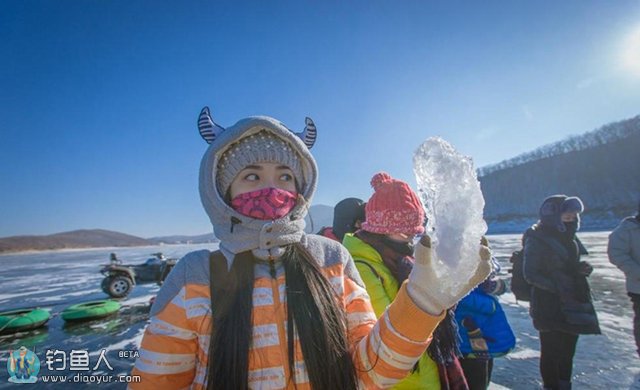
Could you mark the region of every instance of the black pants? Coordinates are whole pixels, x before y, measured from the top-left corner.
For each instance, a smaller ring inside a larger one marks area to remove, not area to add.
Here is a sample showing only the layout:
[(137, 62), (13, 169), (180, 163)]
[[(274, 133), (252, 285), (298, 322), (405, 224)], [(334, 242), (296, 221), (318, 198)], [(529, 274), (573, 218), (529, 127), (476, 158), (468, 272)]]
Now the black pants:
[(628, 293), (630, 297), (633, 304), (634, 315), (633, 326), (634, 335), (637, 348), (637, 351), (640, 357), (640, 294)]
[(540, 332), (541, 355), (540, 362), (540, 370), (544, 386), (550, 388), (557, 389), (561, 381), (567, 382), (571, 382), (573, 359), (578, 339), (578, 335), (554, 331)]
[(469, 359), (461, 358), (459, 360), (461, 365), (470, 390), (486, 390), (490, 383), (493, 366), (493, 359), (486, 360), (480, 359)]

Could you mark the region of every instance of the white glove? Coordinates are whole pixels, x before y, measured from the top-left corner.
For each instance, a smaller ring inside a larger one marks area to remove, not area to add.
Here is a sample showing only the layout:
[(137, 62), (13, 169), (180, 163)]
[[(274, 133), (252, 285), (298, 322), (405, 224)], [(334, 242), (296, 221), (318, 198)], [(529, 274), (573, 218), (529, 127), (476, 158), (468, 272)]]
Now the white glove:
[[(409, 276), (407, 288), (408, 293), (416, 305), (432, 315), (439, 315), (445, 310), (453, 306), (470, 291), (489, 276), (491, 269), (491, 252), (487, 246), (481, 244), (475, 274), (469, 279), (464, 281), (456, 280), (461, 276), (454, 274), (444, 274), (439, 279), (434, 271), (431, 256), (431, 241), (429, 236), (424, 235), (416, 247), (415, 256), (415, 264)], [(457, 286), (455, 291), (445, 291), (441, 286), (453, 284)]]

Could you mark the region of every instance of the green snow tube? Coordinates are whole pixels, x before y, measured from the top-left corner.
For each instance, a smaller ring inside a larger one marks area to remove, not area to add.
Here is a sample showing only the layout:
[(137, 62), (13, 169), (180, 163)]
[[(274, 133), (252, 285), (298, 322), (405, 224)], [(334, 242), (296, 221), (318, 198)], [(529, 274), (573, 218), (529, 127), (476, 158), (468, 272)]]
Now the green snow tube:
[(0, 312), (0, 334), (14, 333), (34, 329), (44, 325), (50, 318), (50, 314), (49, 311), (38, 308), (33, 309), (21, 309), (4, 312)]
[(117, 312), (121, 306), (118, 302), (111, 300), (101, 300), (97, 301), (87, 302), (70, 306), (63, 310), (61, 314), (62, 319), (66, 321), (78, 321), (91, 320), (108, 316)]

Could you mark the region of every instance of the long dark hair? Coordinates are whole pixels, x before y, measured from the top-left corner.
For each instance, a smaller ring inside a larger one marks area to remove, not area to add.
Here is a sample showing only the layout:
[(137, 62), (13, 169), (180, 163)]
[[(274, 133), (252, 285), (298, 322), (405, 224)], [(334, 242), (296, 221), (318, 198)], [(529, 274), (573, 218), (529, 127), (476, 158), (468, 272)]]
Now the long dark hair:
[[(357, 389), (356, 372), (348, 344), (346, 314), (335, 291), (321, 270), (318, 264), (306, 250), (297, 243), (289, 246), (281, 259), (285, 268), (288, 322), (287, 331), (288, 364), (291, 380), (295, 380), (294, 327), (299, 337), (300, 344), (311, 387), (317, 389)], [(207, 389), (248, 389), (248, 370), (249, 352), (252, 335), (252, 298), (254, 273), (253, 266), (257, 261), (249, 251), (236, 256), (227, 279), (227, 286), (218, 291), (212, 299), (213, 321), (207, 373)]]
[[(217, 283), (211, 287), (212, 294), (211, 298), (212, 310), (211, 335), (208, 353), (208, 365), (206, 375), (207, 389), (237, 389), (244, 390), (248, 389), (248, 369), (249, 365), (248, 356), (252, 332), (252, 313), (253, 303), (252, 299), (254, 275), (254, 259), (250, 252), (244, 252), (235, 256), (233, 263), (224, 283)], [(210, 272), (224, 272), (224, 269), (210, 269)], [(225, 268), (227, 264), (217, 264)]]
[[(431, 358), (433, 360), (437, 363), (447, 365), (462, 355), (459, 348), (459, 342), (458, 325), (455, 319), (455, 314), (453, 309), (447, 309), (445, 317), (438, 325), (434, 331), (432, 341), (428, 347), (427, 352)], [(416, 364), (415, 370), (418, 365)]]

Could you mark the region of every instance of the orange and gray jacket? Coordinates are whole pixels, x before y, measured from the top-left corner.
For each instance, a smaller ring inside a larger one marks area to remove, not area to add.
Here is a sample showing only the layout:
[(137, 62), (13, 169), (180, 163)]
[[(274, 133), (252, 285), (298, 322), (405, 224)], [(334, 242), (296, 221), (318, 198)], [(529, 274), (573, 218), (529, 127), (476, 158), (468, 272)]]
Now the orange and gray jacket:
[[(412, 302), (403, 285), (394, 300), (378, 321), (351, 257), (343, 246), (332, 240), (314, 235), (305, 235), (300, 243), (316, 259), (324, 259), (320, 265), (325, 275), (341, 298), (348, 322), (348, 336), (359, 378), (360, 389), (388, 388), (406, 376), (427, 348), (432, 333), (440, 319), (423, 312)], [(209, 251), (204, 250), (190, 253), (180, 260), (165, 282), (152, 308), (150, 323), (145, 331), (132, 375), (139, 375), (142, 382), (129, 384), (131, 389), (179, 389), (183, 388), (206, 389), (205, 379), (211, 330), (211, 311), (209, 281)], [(290, 382), (287, 347), (285, 277), (282, 263), (276, 262), (276, 277), (272, 279), (266, 262), (255, 265), (255, 276), (253, 294), (253, 338), (250, 350), (248, 378), (250, 389), (310, 388), (299, 343), (295, 342), (295, 383)]]

